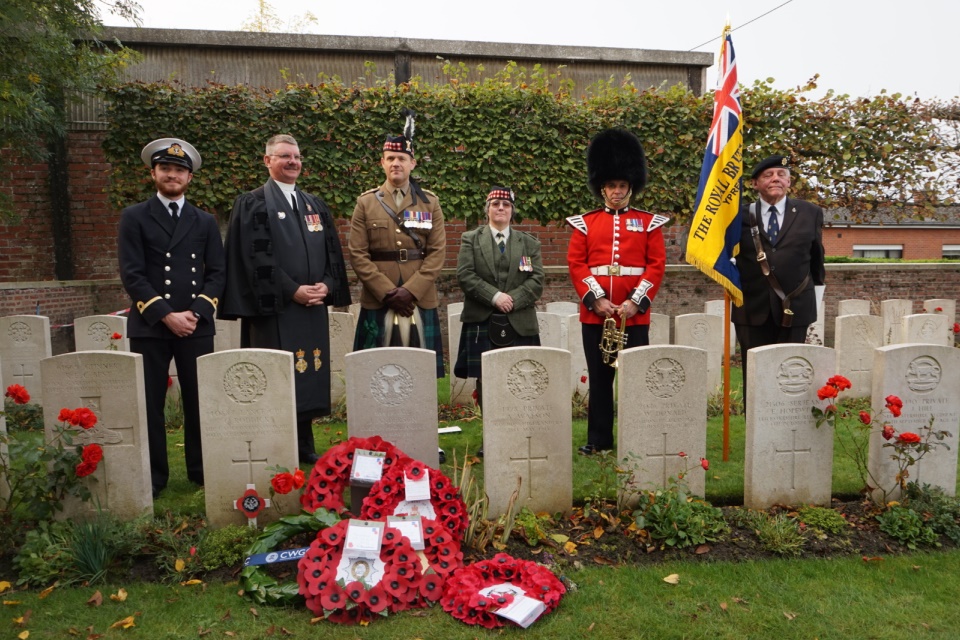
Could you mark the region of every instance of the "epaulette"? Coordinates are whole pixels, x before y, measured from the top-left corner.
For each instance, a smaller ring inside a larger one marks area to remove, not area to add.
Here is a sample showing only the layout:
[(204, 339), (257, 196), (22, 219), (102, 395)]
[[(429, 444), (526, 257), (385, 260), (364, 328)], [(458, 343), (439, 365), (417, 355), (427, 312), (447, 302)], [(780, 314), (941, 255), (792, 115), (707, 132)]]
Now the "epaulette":
[(649, 232), (658, 228), (669, 222), (670, 218), (666, 216), (659, 214), (650, 214), (653, 216), (651, 221), (648, 225), (646, 231)]
[(379, 187), (375, 187), (373, 188), (368, 190), (362, 193), (361, 196), (371, 194), (376, 192), (381, 188)]
[(436, 193), (428, 189), (422, 189), (425, 193), (431, 195), (436, 196)]
[(586, 235), (587, 233), (587, 225), (584, 219), (584, 215), (574, 215), (566, 218), (566, 222), (575, 229)]

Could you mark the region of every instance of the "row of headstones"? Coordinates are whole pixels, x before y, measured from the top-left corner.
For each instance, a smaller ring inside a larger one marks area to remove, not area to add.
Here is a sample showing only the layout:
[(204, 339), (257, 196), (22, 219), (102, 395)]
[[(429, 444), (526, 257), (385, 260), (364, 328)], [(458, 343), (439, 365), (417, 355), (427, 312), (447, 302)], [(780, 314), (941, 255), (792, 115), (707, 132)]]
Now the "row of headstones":
[[(954, 344), (953, 324), (956, 313), (956, 301), (948, 299), (925, 300), (923, 304), (924, 313), (913, 315), (913, 301), (894, 299), (880, 302), (880, 317), (870, 315), (871, 303), (867, 300), (844, 300), (839, 302), (834, 344), (838, 352), (838, 369), (855, 383), (855, 393), (864, 397), (869, 393), (871, 351), (878, 346), (906, 343)], [(49, 319), (42, 316), (7, 316), (0, 319), (0, 356), (6, 363), (3, 373), (7, 379), (24, 385), (39, 404), (43, 399), (38, 360), (51, 355)], [(722, 360), (724, 300), (705, 301), (704, 314), (684, 314), (674, 318), (674, 344), (704, 349), (708, 352), (707, 385), (714, 390), (720, 385)], [(574, 389), (584, 394), (589, 388), (578, 317), (579, 304), (572, 302), (551, 302), (538, 315), (542, 345), (572, 352), (571, 379)], [(125, 316), (97, 315), (77, 318), (74, 323), (76, 351), (112, 349), (129, 352)], [(330, 312), (329, 317), (333, 401), (338, 403), (345, 395), (343, 368), (344, 356), (351, 351), (360, 304), (353, 304), (349, 313)], [(240, 346), (240, 323), (218, 320), (214, 351), (234, 350)], [(461, 327), (460, 319), (463, 303), (450, 303), (447, 308), (450, 361), (455, 362)], [(651, 312), (650, 345), (670, 345), (670, 316)], [(457, 378), (451, 372), (451, 403), (470, 403), (475, 381)], [(823, 344), (825, 315), (821, 298), (817, 323), (811, 326), (808, 343)], [(731, 354), (736, 346), (735, 333), (730, 326)], [(171, 375), (176, 382), (175, 364), (171, 363)], [(847, 316), (870, 316), (852, 319)]]
[[(484, 479), (491, 514), (502, 514), (517, 490), (516, 507), (548, 512), (567, 511), (572, 507), (572, 424), (569, 410), (571, 353), (567, 350), (542, 347), (501, 349), (484, 354)], [(214, 527), (243, 521), (233, 506), (249, 483), (266, 491), (272, 466), (296, 466), (296, 442), (293, 359), (290, 353), (268, 350), (230, 350), (205, 356), (198, 361), (207, 518)], [(833, 435), (828, 427), (817, 428), (810, 408), (818, 404), (817, 391), (836, 370), (836, 353), (832, 349), (810, 345), (778, 345), (752, 350), (748, 355), (751, 372), (746, 421), (745, 505), (760, 509), (775, 504), (829, 504), (833, 457)], [(617, 457), (633, 470), (633, 489), (664, 486), (681, 472), (694, 494), (704, 494), (705, 474), (696, 461), (706, 455), (707, 351), (690, 347), (661, 345), (629, 349), (620, 354)], [(96, 428), (77, 434), (78, 443), (98, 442), (106, 451), (92, 487), (100, 507), (128, 519), (152, 509), (140, 355), (98, 350), (43, 359), (44, 415), (49, 437), (60, 408), (90, 407), (99, 417)], [(357, 352), (345, 356), (350, 436), (380, 435), (414, 457), (433, 465), (437, 448), (437, 403), (430, 350), (390, 348)], [(938, 485), (953, 496), (956, 484), (957, 432), (960, 414), (960, 349), (912, 343), (874, 349), (873, 409), (878, 413), (891, 393), (904, 401), (903, 415), (888, 420), (898, 431), (916, 430), (933, 419), (935, 428), (949, 430), (948, 448), (935, 448), (910, 474), (912, 480)], [(870, 440), (870, 468), (874, 478), (894, 482), (895, 468), (877, 432)], [(299, 509), (295, 500), (263, 515), (266, 522)], [(68, 503), (64, 517), (88, 515), (92, 507)]]

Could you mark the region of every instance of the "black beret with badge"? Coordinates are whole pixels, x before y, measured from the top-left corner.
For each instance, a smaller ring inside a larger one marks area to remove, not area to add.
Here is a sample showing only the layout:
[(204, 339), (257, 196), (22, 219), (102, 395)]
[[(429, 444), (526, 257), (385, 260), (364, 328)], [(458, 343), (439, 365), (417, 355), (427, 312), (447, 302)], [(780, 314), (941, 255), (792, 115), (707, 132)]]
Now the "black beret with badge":
[(141, 152), (141, 158), (145, 165), (152, 169), (158, 164), (172, 164), (182, 166), (193, 172), (199, 169), (202, 163), (201, 156), (193, 146), (183, 140), (175, 138), (161, 138), (148, 143)]
[(751, 175), (751, 179), (756, 180), (762, 172), (768, 169), (776, 167), (790, 169), (789, 160), (787, 157), (779, 155), (774, 155), (763, 160), (754, 167)]
[(586, 155), (589, 187), (592, 193), (599, 198), (604, 184), (613, 180), (623, 180), (628, 182), (634, 195), (639, 193), (647, 184), (647, 172), (645, 155), (640, 142), (634, 134), (624, 128), (610, 128), (597, 133), (590, 142)]

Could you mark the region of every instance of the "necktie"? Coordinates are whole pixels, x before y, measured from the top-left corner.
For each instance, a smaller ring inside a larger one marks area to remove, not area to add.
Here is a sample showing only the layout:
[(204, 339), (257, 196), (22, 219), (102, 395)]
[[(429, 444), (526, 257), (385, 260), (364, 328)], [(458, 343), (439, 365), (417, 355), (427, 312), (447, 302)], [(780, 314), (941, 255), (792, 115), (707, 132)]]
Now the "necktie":
[(292, 209), (294, 214), (297, 214), (299, 211), (297, 200), (295, 193), (291, 195)]
[(397, 188), (394, 192), (394, 199), (395, 203), (396, 211), (399, 212), (404, 198), (403, 190)]
[(174, 202), (170, 202), (169, 207), (174, 222), (177, 222), (179, 219), (179, 207), (178, 203)]
[(776, 242), (779, 231), (778, 213), (775, 206), (771, 206), (769, 210), (769, 217), (767, 230), (767, 234), (772, 244)]
[(505, 250), (505, 244), (503, 232), (499, 232), (496, 234), (497, 244), (501, 254), (503, 254)]

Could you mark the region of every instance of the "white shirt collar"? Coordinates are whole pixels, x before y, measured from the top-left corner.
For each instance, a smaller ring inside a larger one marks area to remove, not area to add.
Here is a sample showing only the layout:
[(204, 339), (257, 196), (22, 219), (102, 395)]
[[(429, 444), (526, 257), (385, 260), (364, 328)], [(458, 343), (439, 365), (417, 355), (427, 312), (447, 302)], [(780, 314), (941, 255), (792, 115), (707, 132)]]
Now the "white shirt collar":
[(171, 202), (177, 203), (178, 207), (178, 211), (182, 212), (185, 201), (185, 196), (181, 196), (178, 200), (172, 200), (164, 196), (158, 192), (157, 196), (169, 214), (172, 216), (169, 206)]
[(774, 203), (769, 203), (765, 201), (761, 198), (760, 200), (762, 213), (765, 215), (767, 214), (771, 206), (776, 206), (778, 213), (778, 217), (785, 212), (786, 195), (778, 201)]
[(495, 240), (498, 233), (502, 233), (504, 237), (504, 241), (507, 241), (509, 239), (510, 231), (510, 227), (508, 226), (504, 229), (502, 231), (498, 229), (492, 225), (488, 225)]

